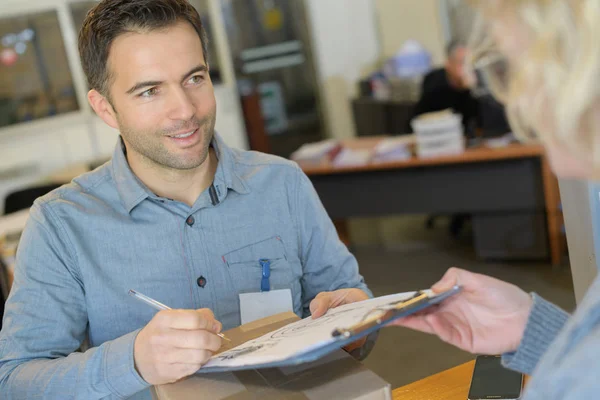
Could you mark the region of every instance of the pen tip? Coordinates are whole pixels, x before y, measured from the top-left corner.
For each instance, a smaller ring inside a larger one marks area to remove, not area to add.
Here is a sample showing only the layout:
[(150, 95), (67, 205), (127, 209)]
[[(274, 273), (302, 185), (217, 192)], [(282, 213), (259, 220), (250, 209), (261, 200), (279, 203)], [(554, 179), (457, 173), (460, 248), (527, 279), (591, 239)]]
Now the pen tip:
[(131, 288), (128, 292), (129, 295), (132, 295), (136, 294), (135, 290), (132, 289)]
[(225, 334), (219, 333), (218, 336), (227, 341), (232, 341), (224, 335)]

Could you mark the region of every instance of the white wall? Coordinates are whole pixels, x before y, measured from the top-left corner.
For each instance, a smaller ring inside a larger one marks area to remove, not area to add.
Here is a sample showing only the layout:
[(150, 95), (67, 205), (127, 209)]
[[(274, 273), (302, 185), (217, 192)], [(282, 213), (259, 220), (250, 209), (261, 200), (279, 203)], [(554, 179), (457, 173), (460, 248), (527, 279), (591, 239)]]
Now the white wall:
[(439, 0), (375, 0), (377, 12), (383, 57), (387, 58), (395, 54), (405, 41), (409, 39), (416, 39), (430, 51), (434, 65), (441, 65), (445, 59), (445, 50), (446, 36), (442, 14), (445, 10)]
[(329, 136), (336, 138), (345, 138), (355, 136), (350, 100), (358, 94), (358, 80), (374, 70), (380, 57), (379, 42), (377, 36), (376, 13), (374, 2), (370, 0), (306, 0), (307, 15), (311, 29), (311, 35), (324, 118)]

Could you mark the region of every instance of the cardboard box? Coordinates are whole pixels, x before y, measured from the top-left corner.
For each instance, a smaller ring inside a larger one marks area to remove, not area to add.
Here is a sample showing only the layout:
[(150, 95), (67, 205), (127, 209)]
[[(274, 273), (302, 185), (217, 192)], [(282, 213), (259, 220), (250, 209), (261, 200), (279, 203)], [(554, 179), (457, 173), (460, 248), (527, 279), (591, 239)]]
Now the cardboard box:
[[(340, 350), (318, 361), (292, 367), (239, 371), (224, 373), (196, 374), (176, 383), (152, 387), (152, 392), (154, 400), (248, 400), (253, 399), (270, 400), (279, 399), (294, 400), (339, 399), (362, 400), (388, 400), (392, 398), (389, 384), (343, 351)], [(224, 332), (233, 342), (225, 344), (221, 352), (272, 331), (298, 320), (295, 314), (287, 312), (256, 321), (225, 332)]]

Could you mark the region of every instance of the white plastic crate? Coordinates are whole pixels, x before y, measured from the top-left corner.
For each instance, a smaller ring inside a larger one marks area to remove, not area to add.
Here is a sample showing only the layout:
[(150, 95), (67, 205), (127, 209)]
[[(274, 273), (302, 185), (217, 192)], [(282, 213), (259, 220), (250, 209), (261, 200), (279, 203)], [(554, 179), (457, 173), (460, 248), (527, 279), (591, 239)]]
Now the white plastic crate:
[(424, 144), (417, 145), (417, 156), (421, 158), (426, 158), (449, 155), (455, 155), (463, 153), (465, 150), (465, 140), (462, 136), (458, 141), (454, 138), (448, 140), (444, 140), (430, 141)]
[(426, 114), (415, 119), (410, 123), (417, 137), (421, 136), (434, 135), (446, 132), (458, 132), (463, 133), (462, 118), (461, 116), (447, 111), (432, 113)]

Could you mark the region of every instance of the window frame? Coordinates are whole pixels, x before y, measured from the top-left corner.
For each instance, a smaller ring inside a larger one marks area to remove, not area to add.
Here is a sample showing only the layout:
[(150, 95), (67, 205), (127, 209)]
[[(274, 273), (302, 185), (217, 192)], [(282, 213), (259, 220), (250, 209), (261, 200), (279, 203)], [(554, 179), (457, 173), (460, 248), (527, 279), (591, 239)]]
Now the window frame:
[(0, 18), (5, 19), (46, 12), (56, 12), (58, 19), (59, 26), (74, 89), (79, 109), (74, 111), (36, 119), (32, 121), (18, 123), (0, 128), (0, 135), (10, 134), (19, 135), (44, 126), (49, 122), (53, 125), (62, 123), (69, 124), (82, 121), (93, 114), (87, 100), (87, 83), (79, 58), (77, 47), (77, 35), (71, 13), (70, 4), (78, 2), (71, 0), (39, 0), (34, 3), (26, 2), (13, 2), (9, 0), (4, 6)]
[[(24, 15), (53, 11), (57, 13), (59, 25), (77, 101), (79, 105), (79, 110), (45, 117), (26, 122), (22, 122), (0, 128), (0, 136), (19, 135), (26, 135), (37, 129), (46, 127), (48, 123), (58, 126), (62, 124), (69, 124), (88, 121), (92, 118), (98, 118), (90, 106), (87, 99), (88, 85), (79, 57), (77, 42), (78, 38), (72, 13), (71, 5), (81, 1), (75, 0), (37, 0), (33, 2), (25, 2), (21, 0), (3, 0), (3, 4), (0, 18), (5, 19), (13, 17), (20, 17)], [(215, 43), (216, 52), (210, 56), (218, 60), (221, 76), (220, 80), (215, 86), (223, 85), (232, 87), (236, 85), (232, 62), (228, 56), (229, 52), (220, 10), (220, 0), (207, 0), (212, 29), (211, 38)], [(96, 3), (101, 0), (88, 0)]]

